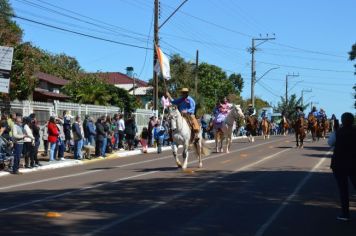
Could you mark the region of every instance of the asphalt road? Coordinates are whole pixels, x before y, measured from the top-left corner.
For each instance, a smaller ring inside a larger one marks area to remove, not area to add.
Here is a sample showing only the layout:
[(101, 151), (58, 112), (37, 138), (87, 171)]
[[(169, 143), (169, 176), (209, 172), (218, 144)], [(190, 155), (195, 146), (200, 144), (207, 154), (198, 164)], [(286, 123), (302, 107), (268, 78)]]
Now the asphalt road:
[[(305, 142), (305, 149), (296, 149), (293, 137), (274, 136), (267, 141), (257, 138), (255, 143), (249, 143), (245, 140), (234, 140), (231, 154), (214, 153), (203, 159), (203, 168), (198, 170), (195, 156), (191, 154), (189, 168), (184, 172), (176, 168), (171, 152), (131, 156), (123, 158), (89, 162), (84, 165), (52, 170), (34, 172), (19, 176), (8, 176), (0, 178), (0, 235), (168, 235), (229, 235), (280, 236), (291, 235), (356, 236), (355, 193), (351, 201), (353, 221), (347, 222), (338, 222), (335, 218), (339, 213), (337, 188), (329, 167), (331, 153), (324, 140), (317, 142)], [(44, 215), (49, 212), (59, 212), (58, 217), (51, 218)]]

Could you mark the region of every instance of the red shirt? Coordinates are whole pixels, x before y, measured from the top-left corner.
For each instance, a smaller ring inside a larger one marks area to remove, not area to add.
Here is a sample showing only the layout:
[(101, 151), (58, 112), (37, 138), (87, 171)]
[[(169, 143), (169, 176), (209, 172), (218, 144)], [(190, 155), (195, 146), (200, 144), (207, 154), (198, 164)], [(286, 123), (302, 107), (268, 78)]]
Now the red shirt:
[(56, 143), (58, 139), (59, 133), (59, 131), (57, 125), (55, 123), (49, 122), (48, 125), (48, 142), (52, 143)]

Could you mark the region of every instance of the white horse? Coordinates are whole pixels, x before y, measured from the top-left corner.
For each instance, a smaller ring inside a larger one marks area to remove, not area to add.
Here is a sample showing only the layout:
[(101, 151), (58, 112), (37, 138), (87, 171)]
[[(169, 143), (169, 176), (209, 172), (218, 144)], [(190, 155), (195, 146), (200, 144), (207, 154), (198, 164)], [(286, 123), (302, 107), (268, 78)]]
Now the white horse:
[[(244, 118), (244, 115), (240, 107), (240, 105), (235, 105), (233, 104), (227, 116), (223, 122), (222, 126), (217, 131), (216, 129), (215, 138), (215, 146), (216, 152), (223, 152), (223, 142), (225, 138), (226, 140), (226, 153), (229, 153), (230, 148), (232, 141), (232, 135), (235, 121), (239, 118)], [(220, 147), (218, 147), (219, 142), (220, 143)]]
[[(176, 108), (172, 108), (174, 109), (170, 109), (169, 115), (173, 141), (172, 144), (173, 155), (175, 159), (177, 166), (183, 169), (183, 170), (187, 168), (188, 162), (188, 158), (189, 154), (188, 150), (192, 135), (191, 130), (186, 120)], [(205, 143), (202, 138), (201, 131), (199, 135), (199, 139), (197, 142), (193, 142), (193, 146), (197, 155), (199, 163), (199, 168), (202, 168), (202, 155), (209, 155), (210, 151), (205, 147)], [(179, 160), (177, 151), (179, 145), (183, 145), (183, 150), (182, 154), (183, 158), (183, 165)]]

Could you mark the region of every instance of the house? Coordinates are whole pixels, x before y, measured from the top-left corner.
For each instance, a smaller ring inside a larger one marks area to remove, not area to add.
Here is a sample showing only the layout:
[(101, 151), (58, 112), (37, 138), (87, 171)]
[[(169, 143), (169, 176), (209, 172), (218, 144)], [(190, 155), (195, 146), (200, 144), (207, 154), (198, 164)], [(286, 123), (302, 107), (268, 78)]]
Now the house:
[(39, 72), (34, 75), (38, 80), (38, 84), (33, 93), (33, 100), (36, 101), (48, 102), (52, 102), (55, 100), (64, 101), (68, 99), (70, 97), (60, 92), (62, 90), (63, 86), (70, 82), (68, 81), (52, 75), (41, 72)]
[(95, 73), (98, 77), (104, 80), (108, 83), (120, 88), (127, 90), (129, 94), (134, 95), (137, 99), (141, 101), (142, 104), (146, 104), (151, 98), (150, 91), (154, 88), (151, 86), (146, 82), (123, 73), (117, 72), (101, 72), (99, 73)]

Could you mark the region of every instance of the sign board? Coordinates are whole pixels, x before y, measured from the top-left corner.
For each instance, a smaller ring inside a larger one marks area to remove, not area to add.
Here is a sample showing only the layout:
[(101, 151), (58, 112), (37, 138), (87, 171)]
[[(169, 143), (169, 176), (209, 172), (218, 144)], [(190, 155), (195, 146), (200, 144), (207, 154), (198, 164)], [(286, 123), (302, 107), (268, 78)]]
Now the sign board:
[(10, 72), (8, 71), (0, 71), (0, 93), (9, 93), (10, 83)]
[(14, 49), (12, 47), (8, 47), (0, 46), (0, 70), (5, 70), (10, 71), (11, 69), (12, 61), (13, 57), (13, 53)]

